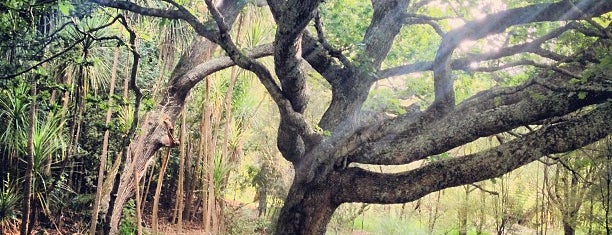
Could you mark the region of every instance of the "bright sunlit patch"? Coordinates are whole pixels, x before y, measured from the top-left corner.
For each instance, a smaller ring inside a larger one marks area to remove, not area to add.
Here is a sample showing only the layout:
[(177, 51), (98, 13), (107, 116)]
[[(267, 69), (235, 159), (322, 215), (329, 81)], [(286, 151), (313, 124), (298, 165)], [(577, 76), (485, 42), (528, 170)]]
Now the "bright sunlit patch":
[(478, 68), (479, 64), (478, 62), (472, 62), (469, 64), (469, 67), (470, 69), (474, 69)]
[(476, 8), (471, 8), (469, 12), (471, 16), (478, 20), (484, 19), (485, 18), (487, 14), (485, 13), (480, 9)]
[[(477, 20), (481, 20), (488, 16), (488, 15), (497, 13), (507, 9), (507, 5), (501, 1), (494, 1), (478, 0), (476, 1), (453, 2), (439, 1), (432, 1), (429, 5), (439, 9), (445, 9), (444, 11), (454, 13), (451, 15), (458, 16), (455, 18), (450, 18), (445, 20), (450, 30), (459, 28), (465, 25), (466, 21)], [(480, 42), (469, 40), (462, 42), (457, 49), (458, 52), (467, 52), (473, 49), (475, 49), (481, 52), (493, 52), (499, 50), (499, 48), (503, 46), (505, 39), (505, 35), (493, 35)], [(457, 9), (469, 9), (466, 15), (461, 15)]]
[(479, 1), (476, 8), (472, 8), (470, 11), (471, 16), (479, 20), (484, 18), (489, 14), (493, 14), (507, 9), (507, 5), (500, 1)]
[(448, 19), (447, 22), (452, 29), (458, 28), (463, 26), (465, 25), (465, 21), (463, 19), (457, 18), (450, 18), (452, 19)]
[(459, 44), (458, 49), (460, 51), (466, 51), (470, 49), (471, 47), (475, 45), (476, 41), (470, 40), (464, 40)]

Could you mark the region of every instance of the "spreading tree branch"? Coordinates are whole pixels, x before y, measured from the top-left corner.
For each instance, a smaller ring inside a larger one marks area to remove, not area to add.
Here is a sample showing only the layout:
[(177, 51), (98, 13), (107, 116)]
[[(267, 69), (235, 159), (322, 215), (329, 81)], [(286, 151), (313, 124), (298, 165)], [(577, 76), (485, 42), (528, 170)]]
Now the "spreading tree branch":
[[(106, 37), (96, 38), (91, 34), (95, 32), (101, 30), (110, 26), (119, 20), (124, 18), (122, 15), (117, 15), (119, 16), (114, 17), (111, 21), (107, 23), (94, 28), (92, 28), (86, 31), (81, 31), (78, 27), (74, 27), (76, 31), (82, 34), (83, 36), (72, 43), (67, 47), (63, 49), (59, 52), (52, 55), (21, 71), (11, 74), (0, 76), (0, 80), (12, 78), (16, 77), (31, 71), (46, 63), (47, 63), (63, 55), (69, 51), (75, 48), (75, 47), (89, 38), (96, 41), (113, 40), (123, 43), (123, 42), (120, 38), (115, 36), (110, 37)], [(59, 29), (52, 33), (51, 37), (68, 25), (72, 24), (65, 23)]]
[(130, 11), (141, 15), (159, 17), (169, 19), (178, 19), (183, 20), (190, 24), (198, 34), (214, 42), (217, 42), (216, 36), (217, 32), (213, 26), (213, 22), (202, 23), (191, 13), (187, 9), (171, 0), (164, 0), (179, 10), (170, 10), (154, 8), (143, 7), (135, 3), (127, 1), (103, 0), (91, 0), (100, 5)]
[[(611, 93), (607, 91), (589, 93), (587, 97), (583, 97), (567, 92), (552, 91), (542, 86), (535, 86), (531, 85), (524, 89), (504, 96), (502, 92), (496, 92), (501, 95), (486, 99), (468, 100), (466, 104), (462, 104), (448, 116), (432, 124), (424, 125), (420, 122), (399, 122), (386, 128), (385, 135), (376, 132), (376, 136), (386, 136), (390, 130), (408, 130), (403, 132), (396, 133), (393, 138), (372, 140), (371, 137), (365, 141), (357, 141), (353, 144), (348, 145), (347, 149), (355, 149), (349, 152), (349, 162), (355, 162), (373, 164), (405, 164), (422, 159), (429, 156), (441, 153), (483, 137), (511, 130), (517, 127), (535, 122), (549, 117), (565, 115), (585, 106), (604, 102), (609, 98)], [(568, 83), (568, 79), (562, 80), (549, 78), (547, 83)], [(532, 98), (533, 94), (538, 94), (538, 98)], [(354, 139), (364, 139), (355, 135)], [(510, 91), (516, 88), (504, 88)]]
[[(205, 77), (214, 73), (230, 67), (237, 65), (229, 56), (221, 57), (209, 60), (192, 68), (184, 74), (182, 76), (183, 78), (179, 84), (174, 85), (179, 86), (185, 89), (190, 89), (205, 78)], [(263, 44), (247, 50), (245, 56), (254, 59), (256, 59), (273, 55), (273, 44)]]
[[(450, 62), (450, 70), (457, 70), (473, 71), (484, 72), (488, 72), (500, 70), (521, 65), (533, 65), (531, 61), (524, 61), (507, 63), (503, 65), (494, 67), (478, 67), (474, 68), (470, 67), (471, 64), (485, 61), (498, 59), (523, 53), (532, 53), (561, 62), (567, 62), (571, 59), (576, 59), (576, 57), (566, 57), (553, 52), (548, 51), (541, 48), (542, 44), (561, 35), (569, 30), (580, 28), (580, 25), (574, 22), (556, 29), (532, 41), (504, 48), (491, 52), (479, 54), (468, 54), (467, 56), (455, 59)], [(421, 61), (410, 64), (403, 65), (382, 70), (378, 74), (378, 79), (385, 79), (390, 77), (404, 75), (412, 73), (430, 71), (434, 69), (435, 62), (431, 61)]]
[(371, 86), (376, 80), (376, 72), (380, 69), (381, 65), (392, 46), (393, 42), (403, 25), (403, 18), (407, 8), (408, 0), (378, 0), (371, 2), (374, 10), (371, 22), (366, 31), (362, 42), (364, 46), (363, 52), (358, 54), (356, 59), (360, 64), (354, 73), (350, 73), (350, 76), (341, 77), (337, 77), (335, 81), (330, 82), (332, 86), (332, 101), (328, 108), (319, 122), (319, 126), (324, 129), (333, 132), (343, 131), (347, 129), (352, 129), (357, 119), (356, 117), (361, 109), (362, 104), (367, 98)]
[(607, 103), (584, 115), (578, 116), (570, 121), (546, 127), (529, 134), (522, 138), (518, 138), (487, 150), (466, 156), (433, 162), (422, 167), (410, 171), (392, 174), (386, 174), (369, 171), (356, 167), (351, 167), (338, 174), (339, 181), (337, 201), (342, 202), (385, 203), (403, 203), (415, 200), (430, 193), (446, 188), (473, 183), (487, 179), (497, 177), (548, 154), (560, 153), (568, 151), (584, 146), (607, 136), (612, 132), (612, 119), (606, 118), (612, 115), (612, 107)]
[(404, 23), (407, 24), (411, 25), (418, 24), (425, 24), (431, 26), (438, 35), (443, 36), (445, 35), (445, 32), (444, 32), (436, 21), (439, 20), (446, 19), (445, 17), (441, 18), (431, 17), (422, 15), (414, 14), (405, 14), (405, 16)]
[(434, 79), (435, 101), (430, 108), (440, 111), (442, 115), (448, 113), (455, 106), (455, 100), (453, 84), (453, 80), (450, 73), (452, 69), (451, 64), (451, 57), (453, 52), (462, 41), (467, 40), (476, 40), (494, 34), (501, 33), (511, 26), (537, 22), (574, 20), (583, 19), (607, 13), (612, 10), (612, 2), (608, 1), (588, 0), (584, 0), (574, 4), (569, 1), (563, 1), (554, 3), (536, 4), (524, 7), (511, 9), (492, 14), (482, 19), (474, 21), (468, 22), (463, 26), (447, 33), (440, 43), (434, 62)]

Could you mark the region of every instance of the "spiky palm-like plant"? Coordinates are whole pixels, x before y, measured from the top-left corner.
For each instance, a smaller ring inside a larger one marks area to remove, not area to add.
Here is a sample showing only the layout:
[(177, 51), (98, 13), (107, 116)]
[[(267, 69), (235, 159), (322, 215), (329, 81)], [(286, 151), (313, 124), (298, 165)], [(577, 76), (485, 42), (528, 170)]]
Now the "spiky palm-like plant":
[(17, 216), (18, 212), (16, 208), (18, 207), (20, 199), (20, 195), (13, 181), (10, 180), (10, 175), (7, 174), (7, 178), (3, 180), (0, 192), (0, 230), (5, 234), (11, 234), (19, 232), (20, 221)]
[(11, 163), (14, 157), (16, 157), (18, 145), (20, 144), (18, 138), (14, 138), (19, 133), (24, 132), (28, 121), (27, 112), (29, 104), (28, 95), (29, 91), (27, 86), (24, 83), (12, 88), (13, 89), (0, 90), (0, 131), (0, 141), (0, 145), (4, 151), (1, 156), (5, 156), (8, 158), (1, 160)]
[[(58, 153), (63, 149), (65, 145), (61, 133), (60, 120), (60, 116), (52, 113), (45, 113), (46, 118), (39, 118), (34, 125), (32, 136), (32, 141), (34, 149), (33, 156), (32, 200), (33, 204), (32, 211), (37, 211), (42, 212), (47, 216), (51, 217), (50, 206), (56, 204), (61, 204), (62, 202), (49, 197), (51, 175), (51, 166), (48, 162), (54, 163), (60, 161)], [(29, 155), (28, 144), (28, 123), (25, 127), (20, 128), (20, 132), (16, 133), (14, 137), (17, 144), (16, 148), (22, 162), (26, 162), (25, 157)]]

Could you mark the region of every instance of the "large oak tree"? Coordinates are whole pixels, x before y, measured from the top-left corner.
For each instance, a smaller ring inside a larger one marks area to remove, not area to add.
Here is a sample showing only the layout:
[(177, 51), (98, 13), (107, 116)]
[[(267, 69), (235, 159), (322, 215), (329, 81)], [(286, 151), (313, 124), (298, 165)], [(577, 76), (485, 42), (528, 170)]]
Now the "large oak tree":
[[(174, 123), (182, 108), (191, 88), (210, 74), (228, 67), (237, 65), (256, 74), (277, 106), (280, 119), (278, 128), (277, 145), (284, 158), (293, 164), (296, 173), (279, 217), (276, 234), (323, 234), (334, 211), (340, 204), (352, 202), (373, 203), (405, 203), (442, 189), (497, 177), (546, 155), (571, 151), (608, 136), (612, 130), (611, 36), (611, 27), (593, 19), (612, 12), (612, 1), (590, 0), (541, 3), (503, 10), (478, 19), (468, 20), (462, 26), (447, 30), (439, 25), (445, 18), (425, 15), (419, 9), (433, 1), (385, 0), (372, 0), (369, 23), (356, 56), (349, 58), (328, 41), (321, 25), (319, 15), (320, 0), (267, 0), (276, 24), (274, 43), (251, 48), (237, 48), (228, 32), (237, 15), (247, 2), (242, 0), (205, 1), (213, 18), (203, 23), (186, 8), (171, 0), (163, 0), (168, 6), (164, 8), (150, 8), (128, 1), (92, 0), (102, 6), (121, 9), (148, 16), (182, 20), (190, 24), (202, 38), (193, 42), (191, 48), (182, 55), (166, 86), (164, 98), (140, 125), (142, 132), (132, 141), (130, 155), (121, 174), (112, 210), (111, 233), (116, 233), (122, 206), (133, 193), (134, 175), (142, 175), (159, 147), (175, 145), (168, 136), (168, 123)], [(433, 73), (433, 101), (426, 107), (416, 108), (395, 116), (379, 115), (375, 118), (364, 118), (363, 106), (373, 85), (382, 79), (422, 72)], [(383, 64), (401, 30), (416, 25), (427, 25), (441, 36), (433, 61), (409, 57), (413, 63), (383, 68)], [(527, 81), (515, 86), (497, 86), (457, 102), (455, 79), (457, 71), (491, 72), (512, 67), (539, 68)], [(401, 165), (419, 161), (469, 143), (479, 138), (497, 135), (529, 125), (530, 132), (518, 134), (494, 147), (468, 155), (434, 161), (412, 170), (390, 174), (371, 172), (359, 164), (386, 165)], [(468, 40), (477, 41), (492, 35), (505, 34), (514, 27), (552, 21), (563, 22), (539, 38), (508, 44), (503, 48), (477, 54), (456, 53), (460, 44)], [(308, 103), (306, 69), (314, 69), (330, 84), (332, 100), (315, 127), (303, 117)], [(588, 38), (586, 47), (572, 48), (566, 53), (553, 52), (543, 45), (554, 45), (559, 37), (568, 34)], [(273, 71), (255, 59), (264, 56), (274, 56)], [(213, 58), (210, 52), (219, 44), (228, 57)], [(521, 59), (524, 54), (537, 55), (533, 60)]]

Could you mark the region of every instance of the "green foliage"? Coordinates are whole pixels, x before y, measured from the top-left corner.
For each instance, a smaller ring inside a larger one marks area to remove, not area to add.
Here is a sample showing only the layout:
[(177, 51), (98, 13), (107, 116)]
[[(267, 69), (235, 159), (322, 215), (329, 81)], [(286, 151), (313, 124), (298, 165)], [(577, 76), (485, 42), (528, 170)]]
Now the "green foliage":
[(18, 218), (17, 219), (18, 214), (17, 210), (21, 197), (16, 186), (15, 182), (10, 180), (10, 175), (8, 175), (3, 179), (0, 192), (0, 230), (8, 234), (17, 233), (20, 222)]
[(402, 92), (404, 96), (417, 96), (420, 100), (425, 102), (426, 104), (433, 101), (433, 95), (434, 90), (433, 85), (433, 74), (429, 73), (424, 73), (420, 74), (416, 74), (413, 78), (413, 76), (404, 78), (405, 83), (404, 87), (406, 88)]
[(386, 235), (415, 234), (427, 234), (427, 231), (421, 226), (417, 223), (409, 221), (405, 221), (401, 219), (394, 216), (389, 216), (382, 213), (378, 214), (369, 213), (364, 217), (357, 217), (354, 222), (353, 225), (355, 229), (359, 229), (368, 232), (368, 234), (379, 235)]
[(18, 137), (25, 133), (28, 120), (27, 112), (29, 108), (30, 101), (29, 100), (29, 88), (25, 83), (21, 83), (8, 89), (0, 90), (0, 120), (6, 120), (1, 122), (0, 123), (0, 127), (3, 131), (0, 134), (0, 146), (3, 146), (3, 149), (7, 151), (17, 151), (22, 145), (21, 139), (14, 137)]
[[(46, 115), (48, 115), (46, 120), (40, 120), (35, 123), (34, 132), (32, 138), (34, 149), (34, 172), (38, 174), (42, 173), (44, 164), (46, 163), (47, 159), (52, 157), (55, 153), (64, 148), (63, 140), (60, 133), (59, 116), (51, 113)], [(28, 136), (27, 132), (23, 131), (18, 134), (21, 143), (18, 147), (19, 152), (24, 156), (29, 154), (27, 143)]]
[(123, 209), (123, 212), (121, 220), (119, 227), (119, 234), (122, 235), (130, 235), (134, 234), (137, 230), (136, 218), (135, 203), (133, 199), (130, 199), (125, 205)]
[(455, 75), (455, 85), (456, 99), (458, 103), (481, 91), (489, 89), (495, 85), (495, 80), (491, 78), (491, 74), (476, 73), (478, 74), (469, 74), (461, 73)]
[(369, 24), (369, 20), (373, 11), (373, 10), (369, 2), (353, 0), (347, 1), (331, 0), (324, 3), (321, 8), (322, 21), (327, 38), (331, 44), (339, 48), (345, 48), (351, 51), (348, 56), (354, 59), (363, 50), (364, 44), (361, 43), (366, 30)]
[(380, 89), (374, 89), (370, 92), (367, 100), (364, 104), (364, 110), (379, 112), (388, 112), (397, 115), (407, 113), (402, 104), (402, 101), (398, 94), (392, 90), (387, 88), (382, 88)]
[(582, 74), (582, 79), (578, 82), (586, 83), (588, 78), (600, 77), (609, 78), (612, 74), (612, 55), (604, 49), (600, 49), (597, 56), (601, 63), (595, 64), (591, 64), (590, 67), (585, 70)]
[(67, 16), (71, 13), (70, 12), (74, 10), (74, 7), (69, 0), (61, 0), (59, 1), (58, 2), (58, 8), (61, 13), (65, 16)]
[(133, 113), (134, 108), (132, 106), (128, 106), (118, 111), (118, 119), (117, 126), (120, 132), (125, 133), (127, 133), (134, 119), (134, 111)]
[(516, 74), (499, 73), (495, 73), (499, 76), (502, 77), (503, 81), (500, 85), (505, 86), (516, 86), (526, 81), (535, 74), (537, 73), (536, 69), (532, 68), (528, 68), (524, 72)]
[[(40, 2), (24, 0), (9, 0), (0, 3), (0, 33), (0, 47), (3, 48), (0, 53), (3, 59), (0, 62), (0, 71), (2, 71), (2, 75), (7, 75), (22, 71), (27, 68), (56, 52), (58, 52), (67, 46), (69, 42), (65, 40), (65, 33), (71, 26), (67, 26), (53, 37), (49, 37), (52, 30), (56, 30), (50, 25), (57, 25), (57, 27), (67, 22), (56, 12), (63, 13), (67, 13), (73, 9), (73, 5), (70, 0), (52, 1), (46, 1)], [(60, 60), (67, 57), (60, 57), (55, 60)]]
[(247, 7), (248, 11), (245, 12), (245, 18), (250, 20), (245, 21), (246, 25), (246, 33), (243, 33), (240, 38), (241, 40), (236, 42), (239, 43), (242, 41), (245, 48), (251, 48), (262, 44), (271, 40), (273, 36), (270, 32), (273, 32), (276, 25), (270, 25), (269, 18), (267, 18), (267, 13), (265, 8), (258, 7), (249, 5)]
[(431, 156), (427, 158), (427, 161), (432, 162), (440, 161), (443, 160), (451, 158), (451, 155), (447, 152), (440, 154)]
[(370, 22), (368, 21), (373, 11), (370, 3), (354, 0), (346, 1), (331, 0), (333, 1), (326, 1), (322, 7), (321, 13), (326, 32), (331, 35), (329, 38), (331, 43), (338, 45), (355, 45), (363, 39), (363, 36)]
[(402, 28), (399, 34), (396, 38), (391, 49), (388, 54), (383, 64), (384, 67), (391, 67), (418, 61), (425, 61), (434, 59), (436, 49), (440, 40), (440, 36), (430, 27), (425, 25), (414, 25), (414, 26)]
[(227, 163), (228, 162), (224, 162), (223, 157), (219, 154), (218, 154), (214, 157), (213, 164), (214, 164), (213, 169), (213, 175), (214, 185), (215, 195), (221, 195), (221, 190), (225, 189), (225, 185), (226, 181), (225, 180), (230, 171), (233, 167), (232, 165)]

